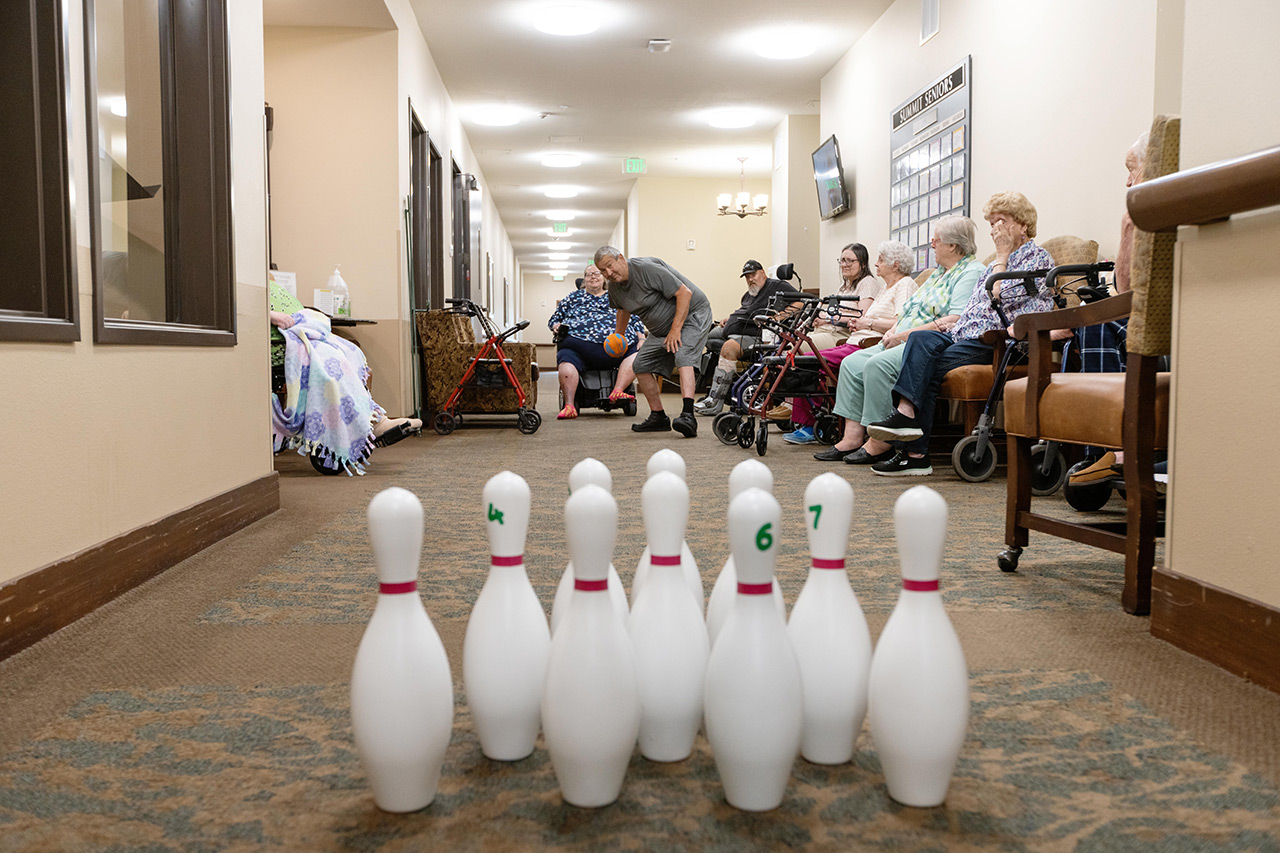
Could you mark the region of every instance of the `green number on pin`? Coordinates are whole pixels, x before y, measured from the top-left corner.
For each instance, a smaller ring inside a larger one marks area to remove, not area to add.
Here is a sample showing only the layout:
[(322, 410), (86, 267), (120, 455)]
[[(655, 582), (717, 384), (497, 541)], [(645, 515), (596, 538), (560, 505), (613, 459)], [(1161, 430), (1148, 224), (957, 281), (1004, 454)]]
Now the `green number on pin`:
[(495, 508), (491, 502), (488, 509), (488, 521), (497, 521), (499, 524), (503, 524), (503, 513)]
[(822, 509), (822, 505), (813, 505), (808, 508), (809, 511), (814, 513), (813, 526), (815, 530), (817, 529)]
[(767, 523), (759, 529), (756, 538), (756, 543), (759, 550), (764, 551), (771, 547), (773, 543), (773, 538), (770, 532), (772, 525), (771, 523)]

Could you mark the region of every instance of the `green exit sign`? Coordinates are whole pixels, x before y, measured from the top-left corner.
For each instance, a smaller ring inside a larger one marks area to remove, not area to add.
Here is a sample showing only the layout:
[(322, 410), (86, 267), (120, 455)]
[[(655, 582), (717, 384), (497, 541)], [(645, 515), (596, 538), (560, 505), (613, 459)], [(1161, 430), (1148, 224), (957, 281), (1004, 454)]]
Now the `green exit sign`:
[(635, 157), (629, 157), (623, 160), (623, 174), (645, 174), (647, 170), (646, 162), (643, 158)]
[(567, 233), (568, 229), (568, 225), (567, 222), (555, 222), (552, 229), (554, 233)]

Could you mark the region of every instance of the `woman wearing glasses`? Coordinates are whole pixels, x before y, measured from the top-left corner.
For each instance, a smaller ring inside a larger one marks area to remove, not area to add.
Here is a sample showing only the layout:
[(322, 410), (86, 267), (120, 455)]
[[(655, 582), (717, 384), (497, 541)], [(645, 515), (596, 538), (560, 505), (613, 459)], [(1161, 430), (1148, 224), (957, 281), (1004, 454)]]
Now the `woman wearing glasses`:
[[(873, 275), (869, 263), (869, 252), (862, 243), (850, 243), (843, 248), (838, 259), (842, 283), (837, 293), (844, 295), (857, 295), (861, 299), (855, 304), (866, 307), (884, 291), (886, 285)], [(810, 337), (818, 351), (834, 347), (845, 342), (852, 330), (857, 314), (853, 309), (854, 303), (848, 303), (842, 315), (833, 319), (821, 318), (810, 333)]]

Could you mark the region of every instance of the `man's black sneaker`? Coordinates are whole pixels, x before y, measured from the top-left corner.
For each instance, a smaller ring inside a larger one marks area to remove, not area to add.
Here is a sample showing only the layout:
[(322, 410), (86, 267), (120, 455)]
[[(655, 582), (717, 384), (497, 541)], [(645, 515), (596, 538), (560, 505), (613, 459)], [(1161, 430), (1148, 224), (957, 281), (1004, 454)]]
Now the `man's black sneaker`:
[(883, 441), (910, 441), (923, 437), (923, 431), (917, 419), (903, 414), (895, 410), (889, 418), (867, 425), (867, 431), (870, 436)]
[(678, 432), (685, 437), (696, 437), (698, 428), (695, 416), (691, 413), (686, 412), (678, 416), (671, 422), (671, 426)]
[(932, 469), (928, 455), (917, 458), (910, 457), (905, 451), (899, 451), (893, 458), (885, 461), (879, 462), (871, 466), (871, 470), (876, 474), (884, 476), (932, 475)]
[(664, 411), (653, 411), (644, 421), (632, 425), (631, 430), (637, 432), (653, 432), (670, 431), (671, 427), (671, 422)]

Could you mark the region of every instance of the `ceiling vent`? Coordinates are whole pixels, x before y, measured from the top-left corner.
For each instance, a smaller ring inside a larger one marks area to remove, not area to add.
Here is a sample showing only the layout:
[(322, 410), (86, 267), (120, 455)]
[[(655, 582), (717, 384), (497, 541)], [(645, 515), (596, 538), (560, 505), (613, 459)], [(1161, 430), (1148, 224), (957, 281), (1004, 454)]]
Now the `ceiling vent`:
[(650, 39), (648, 43), (648, 52), (653, 53), (666, 53), (670, 51), (672, 43), (670, 39)]

